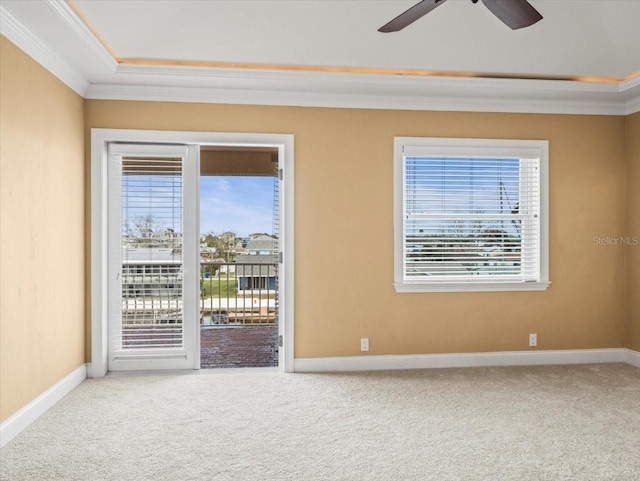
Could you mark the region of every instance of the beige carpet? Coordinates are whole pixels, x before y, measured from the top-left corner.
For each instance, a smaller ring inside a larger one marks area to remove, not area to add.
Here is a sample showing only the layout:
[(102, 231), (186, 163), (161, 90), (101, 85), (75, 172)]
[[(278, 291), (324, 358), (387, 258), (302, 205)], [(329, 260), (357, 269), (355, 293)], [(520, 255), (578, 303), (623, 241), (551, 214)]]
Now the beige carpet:
[(602, 365), (456, 369), (335, 374), (304, 374), (256, 373), (106, 378), (85, 382), (1, 450), (1, 480), (298, 480), (640, 480), (640, 369), (621, 364)]

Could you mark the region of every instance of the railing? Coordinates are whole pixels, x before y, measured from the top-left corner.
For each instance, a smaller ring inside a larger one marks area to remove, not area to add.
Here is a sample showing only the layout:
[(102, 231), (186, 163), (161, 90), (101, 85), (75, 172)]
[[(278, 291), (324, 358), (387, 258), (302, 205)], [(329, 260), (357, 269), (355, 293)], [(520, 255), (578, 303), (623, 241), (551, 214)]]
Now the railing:
[(277, 286), (278, 265), (274, 263), (236, 263), (202, 262), (200, 277), (200, 321), (202, 326), (276, 324)]

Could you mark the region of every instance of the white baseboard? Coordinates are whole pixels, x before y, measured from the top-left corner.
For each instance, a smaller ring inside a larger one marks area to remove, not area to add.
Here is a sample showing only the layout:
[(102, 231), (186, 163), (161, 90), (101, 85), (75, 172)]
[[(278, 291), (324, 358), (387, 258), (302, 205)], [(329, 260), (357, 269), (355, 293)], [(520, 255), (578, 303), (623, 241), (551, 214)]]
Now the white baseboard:
[(0, 447), (4, 446), (22, 431), (86, 379), (87, 375), (87, 365), (83, 364), (54, 385), (10, 417), (0, 424)]
[(636, 367), (640, 367), (640, 352), (630, 349), (626, 349), (625, 358), (625, 362)]
[[(411, 355), (387, 355), (320, 358), (297, 358), (294, 362), (294, 372), (368, 371), (373, 370), (416, 369), (435, 368), (498, 366), (512, 366), (566, 364), (576, 364), (629, 362), (630, 356), (627, 349), (621, 348), (611, 348), (607, 349), (524, 351), (437, 354)], [(634, 358), (637, 363), (639, 358)]]

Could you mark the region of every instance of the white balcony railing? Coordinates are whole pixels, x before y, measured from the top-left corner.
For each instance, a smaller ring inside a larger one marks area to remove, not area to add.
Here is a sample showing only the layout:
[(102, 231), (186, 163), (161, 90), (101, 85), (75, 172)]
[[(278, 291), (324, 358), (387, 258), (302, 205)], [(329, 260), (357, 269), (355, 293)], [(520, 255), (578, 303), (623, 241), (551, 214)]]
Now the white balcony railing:
[(201, 262), (201, 282), (200, 286), (201, 298), (200, 312), (201, 326), (238, 325), (275, 324), (277, 319), (277, 281), (278, 265), (274, 263), (237, 263)]

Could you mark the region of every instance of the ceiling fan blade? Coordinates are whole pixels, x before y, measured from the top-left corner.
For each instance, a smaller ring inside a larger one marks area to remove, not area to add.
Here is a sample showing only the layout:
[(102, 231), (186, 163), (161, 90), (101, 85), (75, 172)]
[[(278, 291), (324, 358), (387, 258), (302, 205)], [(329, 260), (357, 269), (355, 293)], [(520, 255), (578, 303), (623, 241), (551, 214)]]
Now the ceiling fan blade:
[(447, 0), (423, 0), (407, 10), (377, 30), (384, 33), (395, 32), (401, 30), (417, 20), (445, 2)]
[(485, 6), (499, 19), (513, 30), (531, 26), (543, 18), (541, 14), (526, 0), (482, 0)]

